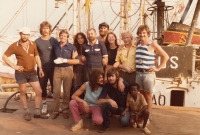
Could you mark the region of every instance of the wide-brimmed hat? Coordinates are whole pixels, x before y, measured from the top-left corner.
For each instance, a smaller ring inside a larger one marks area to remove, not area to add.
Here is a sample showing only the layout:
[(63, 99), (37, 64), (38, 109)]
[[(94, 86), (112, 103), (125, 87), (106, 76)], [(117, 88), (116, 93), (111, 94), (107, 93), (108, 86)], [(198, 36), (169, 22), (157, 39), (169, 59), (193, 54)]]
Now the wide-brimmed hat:
[(22, 27), (19, 31), (19, 33), (28, 34), (30, 34), (30, 30), (32, 30), (28, 27)]

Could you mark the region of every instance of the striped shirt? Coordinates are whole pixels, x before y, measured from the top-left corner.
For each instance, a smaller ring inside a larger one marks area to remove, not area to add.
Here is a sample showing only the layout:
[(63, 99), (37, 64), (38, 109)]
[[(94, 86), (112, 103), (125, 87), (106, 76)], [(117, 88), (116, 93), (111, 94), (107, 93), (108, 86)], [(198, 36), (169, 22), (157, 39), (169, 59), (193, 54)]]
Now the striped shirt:
[(149, 69), (150, 66), (155, 66), (155, 54), (152, 54), (152, 53), (148, 51), (148, 47), (150, 46), (151, 42), (146, 45), (142, 46), (141, 43), (139, 43), (136, 49), (136, 68)]

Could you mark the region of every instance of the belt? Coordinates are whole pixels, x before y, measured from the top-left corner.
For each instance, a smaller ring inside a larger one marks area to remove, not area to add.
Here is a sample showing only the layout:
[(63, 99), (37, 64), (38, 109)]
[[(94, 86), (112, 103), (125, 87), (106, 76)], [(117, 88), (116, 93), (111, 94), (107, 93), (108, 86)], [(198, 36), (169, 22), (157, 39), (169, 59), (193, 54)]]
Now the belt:
[(137, 68), (136, 71), (139, 72), (153, 72), (148, 69)]

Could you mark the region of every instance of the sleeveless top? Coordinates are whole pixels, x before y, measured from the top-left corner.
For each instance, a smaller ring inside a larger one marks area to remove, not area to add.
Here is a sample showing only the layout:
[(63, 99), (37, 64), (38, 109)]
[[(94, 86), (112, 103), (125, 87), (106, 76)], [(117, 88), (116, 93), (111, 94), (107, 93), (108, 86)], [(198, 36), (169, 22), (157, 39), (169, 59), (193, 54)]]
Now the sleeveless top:
[(151, 52), (148, 51), (148, 47), (150, 46), (151, 42), (146, 45), (142, 46), (141, 43), (139, 43), (136, 49), (136, 68), (149, 69), (150, 66), (155, 66), (155, 57), (156, 55), (151, 53)]
[(97, 102), (100, 94), (101, 94), (102, 90), (102, 87), (99, 87), (98, 90), (92, 91), (90, 86), (89, 83), (90, 82), (86, 82), (86, 91), (84, 99), (88, 104), (90, 106), (99, 106)]

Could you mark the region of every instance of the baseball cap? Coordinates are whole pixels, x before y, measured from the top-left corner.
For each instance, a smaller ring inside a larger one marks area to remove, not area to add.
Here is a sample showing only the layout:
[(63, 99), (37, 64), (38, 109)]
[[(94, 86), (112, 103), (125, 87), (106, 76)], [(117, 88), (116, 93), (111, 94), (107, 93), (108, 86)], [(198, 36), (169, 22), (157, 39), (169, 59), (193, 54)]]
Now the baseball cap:
[(19, 31), (19, 33), (28, 34), (30, 34), (30, 28), (28, 27), (22, 27)]
[(108, 28), (109, 30), (109, 26), (106, 22), (102, 22), (104, 23), (99, 24), (99, 28), (102, 26), (104, 26)]

